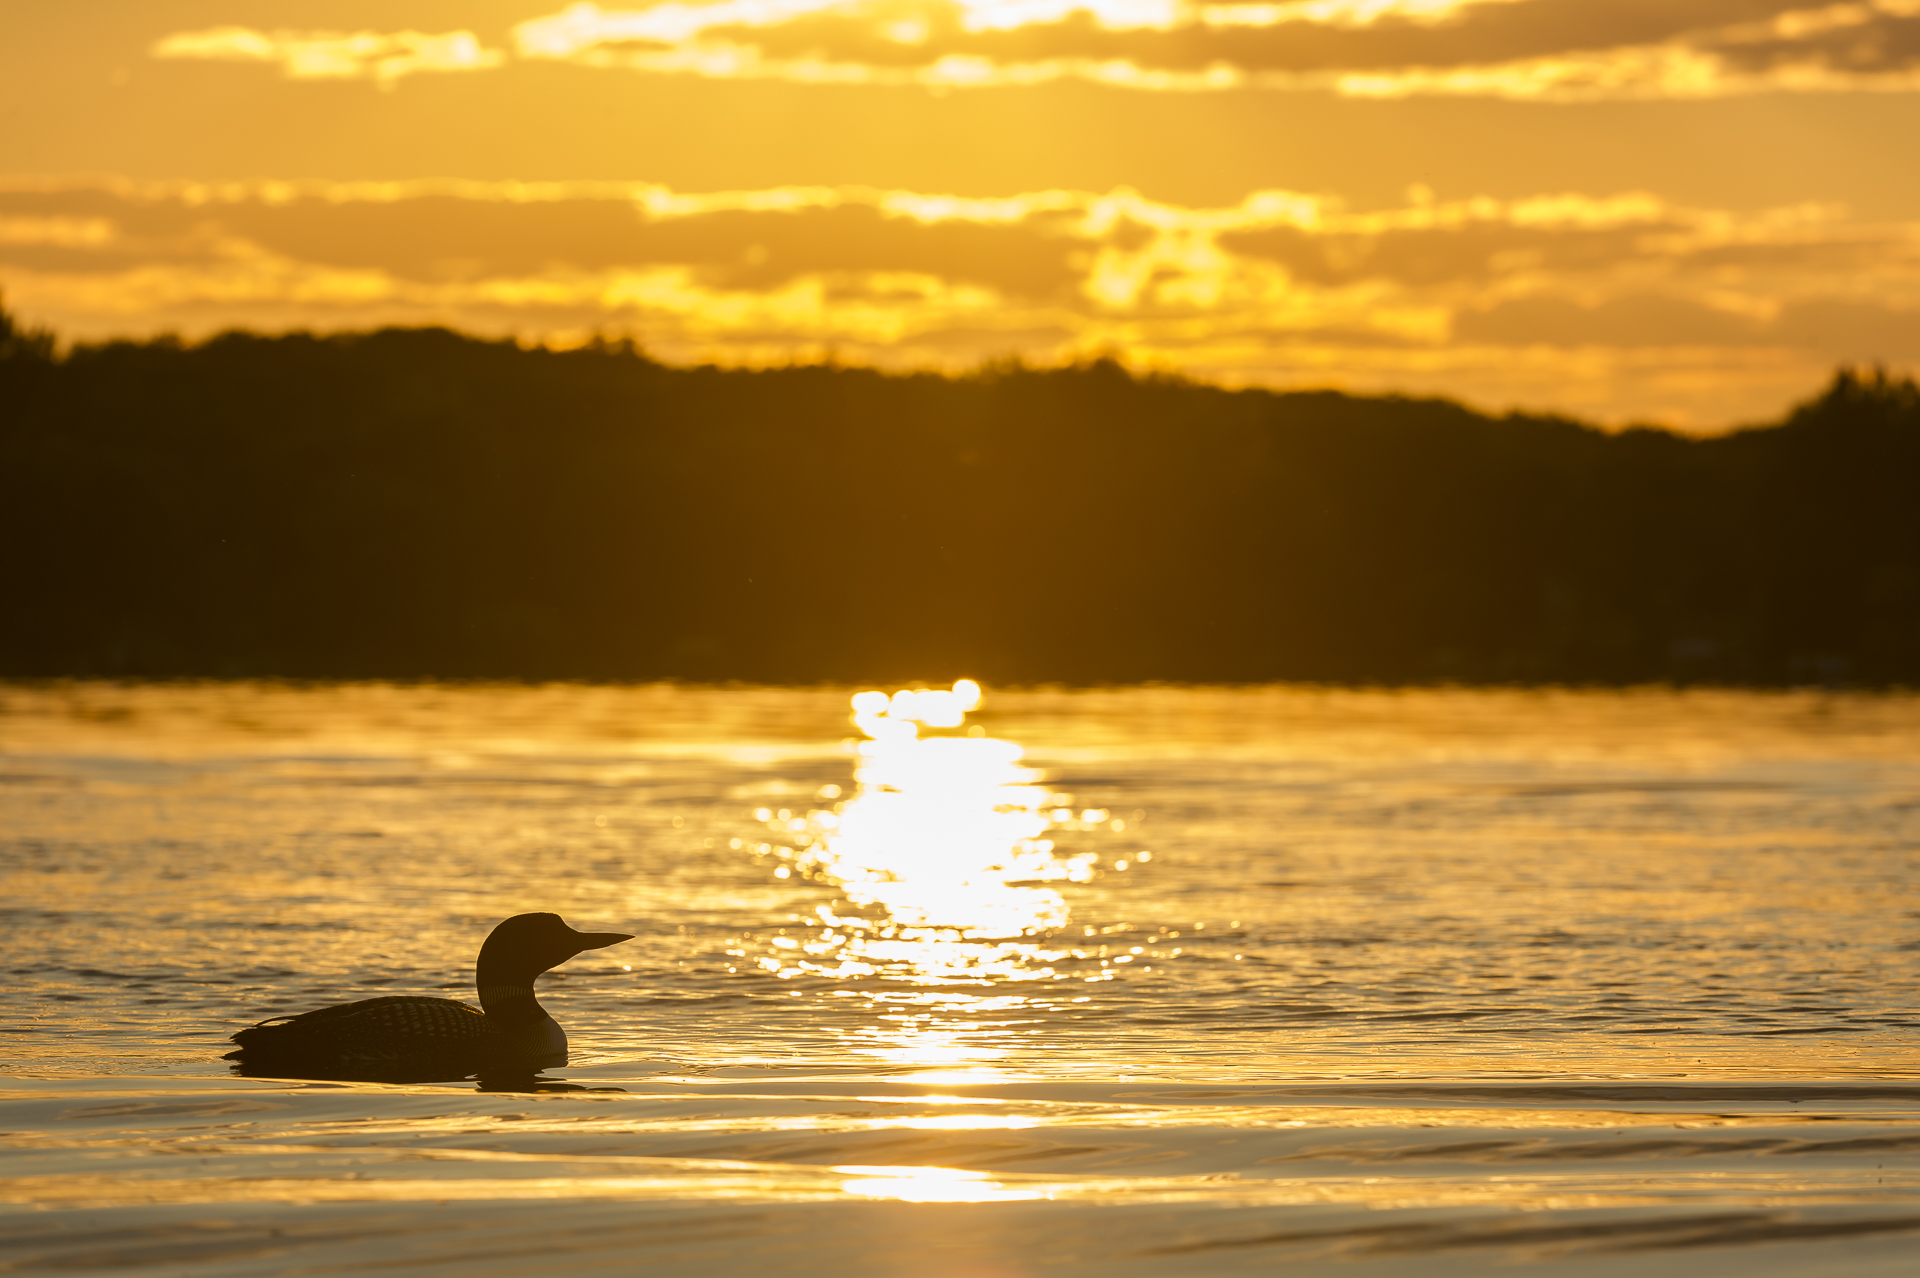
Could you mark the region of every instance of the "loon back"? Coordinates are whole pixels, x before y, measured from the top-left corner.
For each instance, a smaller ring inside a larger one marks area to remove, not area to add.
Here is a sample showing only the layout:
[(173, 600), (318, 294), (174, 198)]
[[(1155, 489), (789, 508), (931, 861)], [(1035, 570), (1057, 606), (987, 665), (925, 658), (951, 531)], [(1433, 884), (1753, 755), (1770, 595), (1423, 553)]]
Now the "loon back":
[(241, 1048), (229, 1058), (245, 1057), (250, 1063), (263, 1063), (268, 1057), (306, 1060), (343, 1066), (387, 1064), (422, 1058), (463, 1057), (482, 1052), (498, 1034), (490, 1033), (487, 1014), (466, 1003), (444, 998), (389, 996), (330, 1006), (294, 1016), (269, 1019), (234, 1034), (231, 1040)]

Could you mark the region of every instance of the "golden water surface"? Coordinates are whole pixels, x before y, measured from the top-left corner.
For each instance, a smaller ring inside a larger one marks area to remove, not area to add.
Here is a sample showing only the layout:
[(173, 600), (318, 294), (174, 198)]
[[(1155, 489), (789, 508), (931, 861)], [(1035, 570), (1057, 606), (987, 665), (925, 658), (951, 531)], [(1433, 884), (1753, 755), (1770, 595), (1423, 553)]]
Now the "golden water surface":
[[(1257, 689), (997, 690), (962, 684), (905, 690), (83, 684), (0, 688), (0, 863), (7, 915), (0, 1269), (214, 1274), (379, 1271), (718, 1273), (765, 1264), (828, 1274), (1240, 1273), (1280, 1266), (1473, 1273), (1495, 1263), (1658, 1274), (1715, 1263), (1763, 1273), (1905, 1273), (1920, 1242), (1920, 699), (1808, 693)], [(218, 1058), (231, 1031), (261, 1018), (388, 992), (470, 997), (473, 952), (501, 916), (549, 908), (577, 926), (636, 934), (544, 977), (540, 997), (570, 1033), (574, 1061), (543, 1092), (239, 1078)]]

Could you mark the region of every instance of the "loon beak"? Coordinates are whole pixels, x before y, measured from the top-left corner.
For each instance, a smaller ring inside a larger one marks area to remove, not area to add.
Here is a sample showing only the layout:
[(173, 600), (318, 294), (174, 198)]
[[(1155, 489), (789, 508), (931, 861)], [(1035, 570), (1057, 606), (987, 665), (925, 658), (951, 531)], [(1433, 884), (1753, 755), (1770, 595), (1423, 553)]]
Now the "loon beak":
[(633, 939), (633, 935), (614, 933), (576, 933), (575, 938), (576, 952), (607, 947)]

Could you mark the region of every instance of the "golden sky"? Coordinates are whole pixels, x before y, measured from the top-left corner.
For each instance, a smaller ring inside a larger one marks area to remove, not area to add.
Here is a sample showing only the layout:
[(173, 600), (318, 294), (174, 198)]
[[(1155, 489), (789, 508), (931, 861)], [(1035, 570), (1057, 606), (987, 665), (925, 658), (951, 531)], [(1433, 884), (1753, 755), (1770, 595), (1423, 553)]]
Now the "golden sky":
[(1476, 403), (1713, 429), (1773, 415), (1845, 361), (1920, 368), (1920, 0), (1811, 6), (1765, 0), (695, 0), (631, 6), (513, 0), (69, 0), (0, 8), (0, 283), (10, 308), (71, 338), (431, 322), (555, 343), (629, 334), (666, 360), (764, 362), (823, 355), (890, 366), (961, 368), (1009, 354), (1046, 362), (1104, 353), (1225, 382), (1448, 394)]

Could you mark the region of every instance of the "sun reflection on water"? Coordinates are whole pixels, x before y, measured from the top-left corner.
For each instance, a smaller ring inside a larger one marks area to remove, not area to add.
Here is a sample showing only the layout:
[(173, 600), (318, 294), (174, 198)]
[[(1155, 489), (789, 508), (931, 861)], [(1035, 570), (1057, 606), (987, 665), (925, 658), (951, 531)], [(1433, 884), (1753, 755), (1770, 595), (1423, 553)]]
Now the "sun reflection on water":
[(909, 1202), (952, 1203), (1026, 1200), (1047, 1197), (1046, 1192), (1035, 1189), (1014, 1189), (990, 1178), (988, 1173), (932, 1166), (870, 1166), (848, 1165), (831, 1169), (848, 1177), (842, 1184), (846, 1192), (859, 1196)]
[[(1092, 879), (1096, 854), (1062, 854), (1045, 835), (1058, 822), (1074, 819), (1069, 796), (1052, 794), (1039, 771), (1021, 766), (1023, 748), (965, 723), (983, 699), (979, 685), (963, 679), (947, 690), (866, 691), (852, 697), (852, 721), (866, 737), (855, 746), (854, 792), (844, 798), (838, 786), (823, 787), (819, 796), (832, 804), (803, 813), (762, 809), (755, 814), (781, 842), (760, 844), (756, 851), (781, 860), (776, 876), (798, 875), (841, 888), (842, 899), (816, 907), (816, 925), (807, 937), (777, 936), (759, 966), (779, 976), (884, 977), (916, 984), (950, 986), (1061, 979), (1051, 965), (1067, 955), (1046, 942), (1069, 921), (1069, 906), (1054, 884)], [(930, 1011), (889, 1032), (889, 1053), (916, 1064), (959, 1065), (993, 1054), (934, 1028)]]

